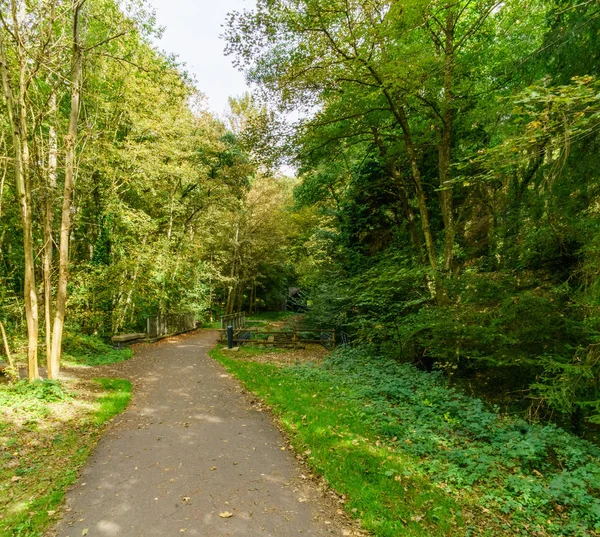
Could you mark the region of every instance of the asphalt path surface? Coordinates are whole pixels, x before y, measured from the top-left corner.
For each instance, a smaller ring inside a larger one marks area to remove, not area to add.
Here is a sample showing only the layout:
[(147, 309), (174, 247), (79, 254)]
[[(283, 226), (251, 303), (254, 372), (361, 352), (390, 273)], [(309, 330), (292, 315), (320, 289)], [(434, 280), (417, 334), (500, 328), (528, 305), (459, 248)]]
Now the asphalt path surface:
[(219, 364), (206, 355), (216, 342), (217, 332), (206, 331), (136, 348), (134, 359), (104, 370), (102, 375), (129, 378), (134, 383), (134, 398), (129, 408), (111, 424), (81, 472), (79, 480), (68, 493), (63, 518), (49, 534), (58, 537), (117, 537), (182, 536), (222, 537), (229, 536), (316, 537), (354, 534), (342, 517), (335, 517), (335, 508), (313, 481), (307, 477), (270, 417)]

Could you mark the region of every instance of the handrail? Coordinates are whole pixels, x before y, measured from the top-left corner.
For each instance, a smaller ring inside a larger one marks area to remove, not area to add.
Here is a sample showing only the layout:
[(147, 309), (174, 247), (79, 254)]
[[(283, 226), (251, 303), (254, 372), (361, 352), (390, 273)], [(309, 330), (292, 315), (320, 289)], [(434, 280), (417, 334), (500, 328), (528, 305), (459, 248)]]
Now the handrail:
[(234, 329), (242, 328), (245, 326), (246, 320), (245, 316), (245, 312), (237, 312), (239, 313), (230, 314), (221, 316), (221, 329), (225, 329), (229, 326), (233, 326)]

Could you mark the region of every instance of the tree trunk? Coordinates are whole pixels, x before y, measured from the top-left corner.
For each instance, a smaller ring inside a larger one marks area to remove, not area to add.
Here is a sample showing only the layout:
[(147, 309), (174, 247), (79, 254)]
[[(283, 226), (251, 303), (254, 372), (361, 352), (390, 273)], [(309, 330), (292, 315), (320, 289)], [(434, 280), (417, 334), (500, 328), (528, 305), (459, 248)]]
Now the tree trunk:
[[(44, 255), (43, 268), (44, 292), (45, 331), (48, 378), (55, 378), (51, 357), (52, 353), (52, 284), (53, 238), (52, 234), (53, 222), (53, 202), (56, 193), (57, 179), (57, 158), (58, 146), (56, 130), (52, 122), (49, 131), (48, 169), (45, 188), (44, 205)], [(50, 110), (51, 122), (55, 121), (57, 108), (56, 94), (53, 93), (50, 100)]]
[[(8, 161), (4, 159), (4, 168), (3, 166), (2, 176), (0, 180), (0, 220), (2, 217), (2, 205), (4, 189), (6, 178), (8, 171)], [(5, 142), (4, 134), (3, 132), (0, 144), (2, 154), (7, 154), (8, 152)]]
[(59, 252), (59, 271), (56, 301), (56, 307), (52, 339), (52, 352), (51, 357), (53, 378), (57, 378), (59, 371), (67, 294), (71, 209), (74, 186), (75, 162), (75, 153), (77, 138), (77, 131), (80, 107), (80, 99), (83, 64), (83, 52), (79, 40), (80, 14), (86, 0), (76, 0), (73, 13), (73, 63), (71, 77), (71, 105), (68, 134), (65, 138), (65, 177), (61, 221)]
[(454, 116), (454, 80), (455, 54), (454, 45), (455, 17), (454, 10), (451, 10), (446, 19), (445, 36), (445, 46), (443, 96), (442, 112), (443, 122), (439, 150), (439, 163), (440, 203), (445, 232), (444, 257), (444, 271), (447, 275), (452, 272), (454, 261), (455, 226), (453, 200), (453, 187), (451, 183), (450, 167), (451, 163), (451, 151)]
[(407, 222), (410, 236), (417, 251), (420, 259), (425, 264), (426, 258), (421, 239), (416, 225), (414, 212), (410, 206), (407, 190), (402, 175), (394, 163), (389, 161), (385, 146), (377, 128), (372, 126), (372, 131), (375, 142), (379, 150), (380, 154), (387, 162), (387, 168), (398, 190), (398, 195), (404, 216)]
[(404, 110), (400, 109), (397, 114), (402, 129), (404, 134), (405, 145), (411, 167), (411, 172), (417, 196), (417, 202), (421, 219), (421, 226), (425, 241), (425, 247), (429, 264), (433, 272), (436, 301), (441, 304), (446, 303), (448, 299), (446, 291), (440, 274), (433, 235), (430, 226), (426, 195), (424, 191), (417, 155), (412, 139), (407, 117)]
[(18, 379), (18, 370), (13, 360), (11, 355), (7, 337), (4, 326), (2, 322), (0, 322), (0, 330), (2, 337), (5, 352), (9, 365), (10, 370), (9, 374), (14, 377)]
[(27, 66), (24, 49), (20, 34), (16, 11), (16, 6), (13, 1), (14, 36), (17, 42), (17, 51), (19, 70), (19, 86), (18, 99), (15, 98), (10, 78), (2, 31), (0, 31), (0, 66), (4, 96), (6, 101), (9, 123), (12, 131), (14, 160), (15, 182), (23, 228), (24, 264), (24, 297), (28, 334), (28, 377), (31, 382), (39, 377), (37, 358), (38, 346), (38, 303), (36, 291), (34, 261), (30, 184), (29, 151), (27, 129), (26, 102), (27, 80), (26, 72)]

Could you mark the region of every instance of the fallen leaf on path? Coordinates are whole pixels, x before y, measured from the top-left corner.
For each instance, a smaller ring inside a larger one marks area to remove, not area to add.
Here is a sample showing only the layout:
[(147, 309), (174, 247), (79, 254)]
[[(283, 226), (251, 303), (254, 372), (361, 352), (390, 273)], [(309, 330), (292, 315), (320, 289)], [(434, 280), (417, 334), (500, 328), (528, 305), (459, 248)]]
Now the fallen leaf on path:
[(82, 531), (82, 536), (86, 536), (87, 535), (89, 530), (88, 528), (84, 528)]
[(225, 512), (222, 512), (218, 515), (222, 518), (229, 518), (233, 517), (233, 513), (232, 513), (228, 511), (223, 511)]
[(12, 481), (14, 483), (19, 481), (23, 478), (20, 476), (14, 476), (11, 479), (11, 483)]
[(217, 468), (214, 466), (210, 468), (211, 471), (215, 471)]

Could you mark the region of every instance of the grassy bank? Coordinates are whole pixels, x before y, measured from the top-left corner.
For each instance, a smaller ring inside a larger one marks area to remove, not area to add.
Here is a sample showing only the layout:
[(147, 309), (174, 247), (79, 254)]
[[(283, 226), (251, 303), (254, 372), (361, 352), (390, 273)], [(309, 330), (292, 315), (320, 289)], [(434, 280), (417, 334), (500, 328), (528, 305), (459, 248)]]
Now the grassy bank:
[(89, 366), (93, 367), (98, 366), (121, 362), (132, 358), (133, 352), (130, 348), (126, 348), (118, 350), (113, 348), (112, 346), (96, 337), (72, 332), (65, 333), (63, 346), (64, 352), (62, 360), (64, 364), (74, 366)]
[(126, 408), (131, 396), (131, 385), (129, 381), (118, 379), (96, 379), (92, 381), (80, 381), (64, 384), (49, 381), (30, 384), (23, 382), (0, 388), (0, 537), (19, 536), (28, 537), (39, 536), (55, 516), (68, 486), (75, 481), (77, 473), (99, 438), (105, 423)]
[(347, 511), (361, 520), (364, 527), (380, 537), (415, 536), (488, 535), (588, 536), (599, 535), (600, 523), (600, 451), (594, 446), (552, 426), (533, 425), (501, 415), (475, 400), (449, 388), (441, 375), (421, 373), (412, 367), (374, 356), (366, 349), (340, 349), (320, 365), (300, 365), (285, 367), (254, 361), (250, 354), (228, 355), (217, 349), (212, 354), (250, 389), (271, 406), (298, 452), (304, 454), (309, 465), (339, 493), (345, 495)]

